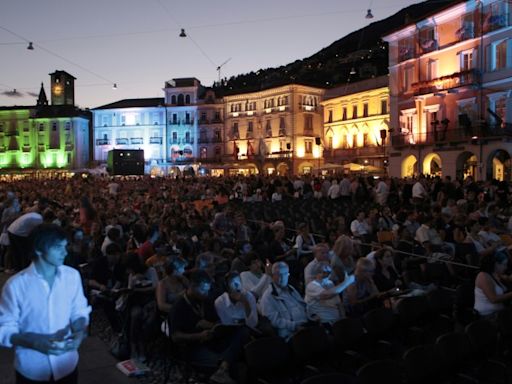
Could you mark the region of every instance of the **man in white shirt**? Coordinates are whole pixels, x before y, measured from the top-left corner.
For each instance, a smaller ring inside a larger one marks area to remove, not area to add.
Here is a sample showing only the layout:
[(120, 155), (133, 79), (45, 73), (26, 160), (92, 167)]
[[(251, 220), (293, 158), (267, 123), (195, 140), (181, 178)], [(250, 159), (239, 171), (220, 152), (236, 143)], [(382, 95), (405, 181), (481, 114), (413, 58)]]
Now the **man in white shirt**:
[(412, 196), (413, 200), (415, 203), (419, 202), (423, 202), (428, 196), (427, 192), (423, 184), (424, 182), (424, 177), (420, 176), (419, 180), (413, 185), (412, 192)]
[(256, 328), (258, 321), (258, 315), (256, 307), (256, 301), (251, 292), (243, 291), (240, 276), (237, 272), (229, 272), (226, 278), (227, 292), (225, 292), (216, 299), (214, 305), (222, 324), (229, 325), (245, 325), (251, 328)]
[(78, 348), (85, 337), (91, 309), (84, 295), (80, 275), (75, 269), (63, 265), (66, 256), (67, 236), (63, 229), (53, 224), (43, 224), (34, 229), (33, 238), (34, 259), (30, 266), (9, 279), (4, 286), (0, 300), (0, 346), (15, 348), (15, 366), (17, 383), (38, 382), (52, 382), (62, 380), (67, 383), (77, 383)]
[(346, 176), (344, 176), (339, 185), (341, 199), (346, 202), (350, 202), (351, 198), (351, 183), (350, 179)]
[(387, 184), (387, 180), (383, 177), (378, 183), (375, 190), (376, 196), (376, 201), (379, 205), (383, 206), (386, 205), (389, 193), (389, 188)]
[(356, 219), (351, 222), (350, 229), (352, 233), (352, 235), (356, 238), (363, 239), (363, 241), (370, 232), (370, 229), (368, 224), (365, 219), (365, 213), (363, 210), (359, 210), (356, 215)]
[(260, 298), (272, 280), (271, 277), (271, 264), (267, 259), (267, 264), (265, 267), (265, 271), (263, 271), (262, 261), (255, 255), (251, 258), (248, 271), (244, 271), (240, 273), (240, 277), (242, 285), (242, 289), (245, 291), (250, 291), (254, 295), (256, 299)]
[(334, 179), (327, 193), (327, 196), (331, 199), (336, 199), (339, 197), (340, 193), (340, 188), (336, 179)]
[(263, 316), (266, 316), (281, 338), (288, 340), (299, 327), (308, 322), (306, 311), (306, 304), (299, 293), (292, 287), (288, 285), (289, 273), (289, 266), (284, 262), (275, 262), (272, 267), (272, 279), (273, 281), (264, 293), (260, 301), (260, 311)]

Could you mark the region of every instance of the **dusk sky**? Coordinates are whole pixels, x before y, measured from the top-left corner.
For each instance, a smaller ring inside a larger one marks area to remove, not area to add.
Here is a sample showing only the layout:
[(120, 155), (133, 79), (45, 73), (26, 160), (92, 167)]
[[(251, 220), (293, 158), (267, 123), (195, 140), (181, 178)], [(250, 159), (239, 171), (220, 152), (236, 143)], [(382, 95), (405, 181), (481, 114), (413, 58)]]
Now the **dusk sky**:
[[(0, 106), (15, 105), (33, 105), (42, 81), (49, 97), (49, 73), (55, 70), (64, 70), (77, 77), (75, 95), (77, 105), (92, 108), (126, 98), (163, 97), (162, 89), (165, 81), (176, 77), (196, 77), (207, 87), (218, 79), (217, 66), (230, 59), (222, 68), (222, 78), (265, 68), (283, 65), (309, 56), (338, 39), (372, 22), (385, 18), (403, 8), (421, 1), (401, 0), (350, 1), (346, 0), (261, 0), (257, 1), (235, 0), (87, 0), (3, 0), (0, 9)], [(372, 9), (374, 20), (364, 19), (368, 7)], [(185, 29), (189, 37), (179, 38), (180, 27)], [(33, 41), (35, 50), (27, 50), (27, 41)], [(117, 83), (118, 90), (112, 90), (112, 83)]]

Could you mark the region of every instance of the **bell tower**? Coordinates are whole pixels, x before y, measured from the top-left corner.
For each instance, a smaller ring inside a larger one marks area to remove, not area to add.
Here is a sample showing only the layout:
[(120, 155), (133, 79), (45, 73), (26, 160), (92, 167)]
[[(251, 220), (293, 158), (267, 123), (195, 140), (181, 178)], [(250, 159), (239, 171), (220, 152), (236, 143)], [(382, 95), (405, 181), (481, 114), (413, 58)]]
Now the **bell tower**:
[(74, 81), (76, 78), (64, 71), (58, 70), (53, 73), (50, 73), (51, 79), (51, 105), (75, 105), (74, 98)]

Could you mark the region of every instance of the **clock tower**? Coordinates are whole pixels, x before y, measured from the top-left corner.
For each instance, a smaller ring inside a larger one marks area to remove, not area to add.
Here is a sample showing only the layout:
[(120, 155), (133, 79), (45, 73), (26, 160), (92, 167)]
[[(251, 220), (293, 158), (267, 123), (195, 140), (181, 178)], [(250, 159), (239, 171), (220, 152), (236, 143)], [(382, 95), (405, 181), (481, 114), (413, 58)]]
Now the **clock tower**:
[(53, 73), (50, 73), (51, 79), (51, 105), (70, 105), (74, 106), (74, 81), (76, 78), (64, 71), (58, 70)]

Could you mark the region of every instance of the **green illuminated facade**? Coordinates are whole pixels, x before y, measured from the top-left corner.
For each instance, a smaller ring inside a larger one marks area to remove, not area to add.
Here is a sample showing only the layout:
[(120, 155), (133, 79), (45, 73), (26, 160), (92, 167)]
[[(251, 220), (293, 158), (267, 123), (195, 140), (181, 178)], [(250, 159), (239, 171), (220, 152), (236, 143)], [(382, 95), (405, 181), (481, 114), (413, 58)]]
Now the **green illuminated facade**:
[[(36, 106), (22, 106), (0, 107), (0, 171), (59, 169), (66, 170), (80, 169), (87, 167), (89, 160), (90, 112), (74, 107), (74, 97), (68, 97), (59, 99), (55, 92), (74, 95), (74, 91), (65, 87), (74, 88), (74, 77), (63, 71), (57, 71), (51, 74), (52, 88), (52, 105), (49, 105), (42, 85)], [(53, 103), (56, 99), (61, 100), (58, 104)]]

